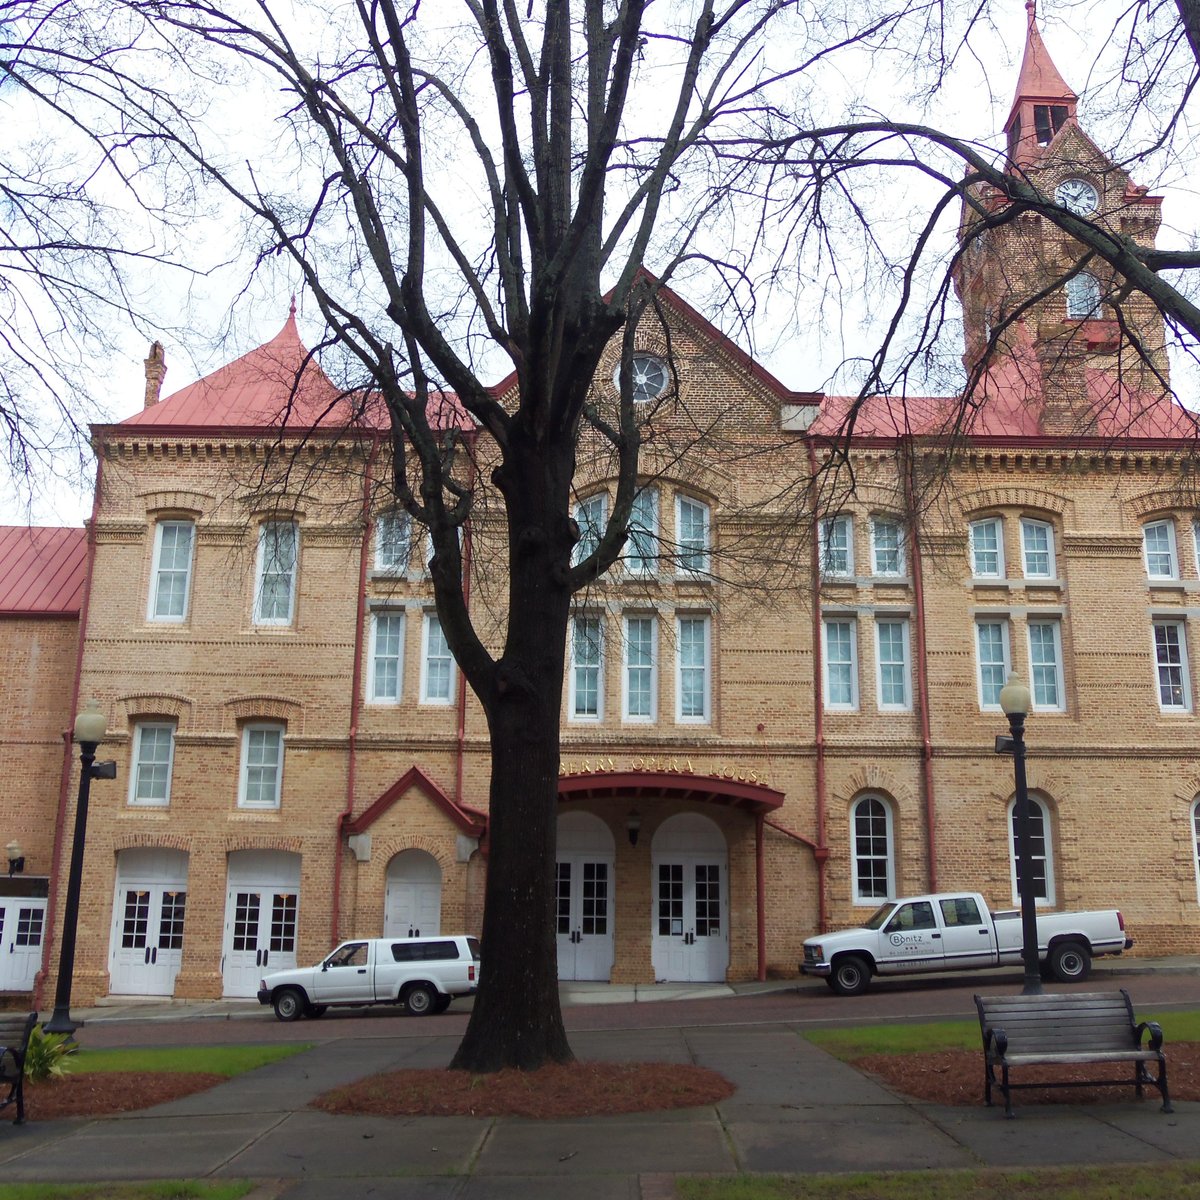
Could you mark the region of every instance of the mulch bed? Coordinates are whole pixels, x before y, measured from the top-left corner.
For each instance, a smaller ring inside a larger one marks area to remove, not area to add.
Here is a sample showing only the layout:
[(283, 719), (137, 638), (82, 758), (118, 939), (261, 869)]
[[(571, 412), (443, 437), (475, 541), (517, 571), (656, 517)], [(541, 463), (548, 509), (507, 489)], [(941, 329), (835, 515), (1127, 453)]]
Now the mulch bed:
[[(117, 1072), (87, 1073), (66, 1073), (58, 1078), (36, 1083), (27, 1080), (24, 1089), (26, 1120), (40, 1121), (74, 1117), (97, 1117), (139, 1110), (205, 1090), (225, 1081), (226, 1076), (210, 1073)], [(4, 1115), (11, 1117), (12, 1109), (6, 1109)]]
[(334, 1114), (393, 1116), (424, 1115), (513, 1116), (542, 1119), (657, 1111), (711, 1105), (732, 1096), (736, 1087), (715, 1071), (693, 1066), (661, 1063), (618, 1064), (578, 1063), (545, 1066), (534, 1072), (507, 1070), (483, 1076), (449, 1070), (404, 1070), (378, 1075), (330, 1092), (314, 1100), (313, 1106)]
[[(981, 1050), (955, 1050), (951, 1051), (896, 1055), (875, 1054), (852, 1060), (855, 1067), (881, 1080), (894, 1091), (923, 1101), (947, 1105), (980, 1105), (983, 1098), (983, 1058)], [(1172, 1100), (1200, 1100), (1200, 1042), (1177, 1042), (1163, 1045), (1167, 1060), (1167, 1081)], [(1086, 1104), (1119, 1102), (1138, 1099), (1131, 1085), (1124, 1087), (1022, 1089), (1013, 1093), (1013, 1104)], [(1011, 1072), (1012, 1082), (1036, 1082), (1049, 1079), (1080, 1081), (1099, 1078), (1119, 1078), (1127, 1073), (1132, 1080), (1133, 1065), (1105, 1064), (1073, 1067), (1029, 1067)], [(1143, 1099), (1157, 1107), (1161, 1102), (1156, 1088), (1146, 1086)], [(993, 1088), (993, 1104), (1003, 1104), (1002, 1094)], [(1157, 1072), (1156, 1064), (1150, 1064), (1151, 1073)]]

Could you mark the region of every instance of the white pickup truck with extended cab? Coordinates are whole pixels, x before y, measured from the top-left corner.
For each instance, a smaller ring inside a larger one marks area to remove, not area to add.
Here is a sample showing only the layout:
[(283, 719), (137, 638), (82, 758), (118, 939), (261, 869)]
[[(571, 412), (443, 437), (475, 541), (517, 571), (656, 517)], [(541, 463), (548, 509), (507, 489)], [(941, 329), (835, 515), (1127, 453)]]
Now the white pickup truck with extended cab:
[(261, 1004), (271, 1004), (279, 1021), (293, 1021), (302, 1016), (320, 1017), (330, 1005), (403, 1004), (407, 1014), (413, 1016), (444, 1012), (454, 997), (474, 994), (479, 984), (480, 946), (475, 937), (457, 935), (432, 938), (394, 938), (354, 940), (341, 945), (316, 966), (275, 972), (263, 978), (256, 996)]
[[(867, 989), (871, 976), (981, 969), (1018, 965), (1022, 962), (1022, 931), (1020, 910), (990, 911), (979, 893), (943, 893), (887, 901), (860, 927), (810, 938), (805, 941), (801, 973), (822, 977), (838, 995), (855, 995)], [(1117, 909), (1074, 913), (1044, 913), (1037, 916), (1039, 955), (1043, 972), (1060, 982), (1078, 982), (1088, 978), (1092, 957), (1119, 953), (1133, 945), (1125, 932), (1123, 918)]]

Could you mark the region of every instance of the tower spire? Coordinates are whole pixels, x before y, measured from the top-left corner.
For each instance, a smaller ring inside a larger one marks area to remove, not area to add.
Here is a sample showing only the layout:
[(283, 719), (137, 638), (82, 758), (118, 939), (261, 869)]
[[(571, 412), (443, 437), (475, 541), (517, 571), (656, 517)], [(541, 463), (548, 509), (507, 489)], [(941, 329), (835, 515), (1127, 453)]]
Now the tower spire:
[(1026, 0), (1027, 28), (1025, 49), (1011, 109), (1005, 128), (1007, 137), (1010, 166), (1025, 167), (1039, 156), (1040, 148), (1050, 142), (1069, 118), (1075, 118), (1078, 97), (1062, 78), (1042, 40), (1036, 17), (1036, 0)]

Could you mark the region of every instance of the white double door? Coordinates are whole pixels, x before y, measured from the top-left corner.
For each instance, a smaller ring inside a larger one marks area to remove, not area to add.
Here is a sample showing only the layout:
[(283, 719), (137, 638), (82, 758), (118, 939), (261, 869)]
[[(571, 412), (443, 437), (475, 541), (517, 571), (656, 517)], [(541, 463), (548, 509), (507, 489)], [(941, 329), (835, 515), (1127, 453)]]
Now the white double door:
[(30, 897), (2, 897), (0, 901), (0, 990), (24, 992), (31, 990), (42, 961), (46, 899)]
[(297, 965), (296, 952), (301, 855), (280, 851), (240, 851), (229, 854), (222, 968), (224, 995), (231, 997), (255, 996), (261, 979), (266, 972), (293, 968)]
[(427, 937), (440, 935), (442, 872), (436, 860), (426, 852), (414, 849), (400, 852), (390, 862), (387, 869), (383, 937)]
[(723, 835), (710, 819), (692, 814), (680, 814), (665, 821), (655, 835), (652, 854), (654, 901), (652, 944), (652, 961), (657, 982), (719, 982), (725, 979), (729, 961), (727, 854)]
[(115, 994), (150, 995), (172, 995), (182, 960), (187, 894), (188, 855), (178, 850), (130, 849), (119, 853), (110, 945), (110, 991)]
[(556, 915), (558, 974), (560, 979), (578, 981), (609, 981), (614, 960), (613, 884), (615, 855), (612, 834), (594, 814), (568, 813), (559, 817), (556, 859)]

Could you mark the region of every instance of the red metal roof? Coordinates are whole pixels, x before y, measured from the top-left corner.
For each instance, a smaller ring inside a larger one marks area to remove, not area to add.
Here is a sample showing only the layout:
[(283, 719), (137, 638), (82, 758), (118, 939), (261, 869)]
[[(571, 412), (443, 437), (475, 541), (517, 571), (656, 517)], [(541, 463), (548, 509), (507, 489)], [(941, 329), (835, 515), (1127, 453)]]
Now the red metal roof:
[(44, 528), (25, 526), (0, 526), (0, 616), (77, 616), (83, 600), (87, 565), (87, 534), (83, 528)]

